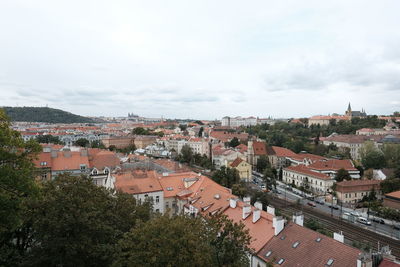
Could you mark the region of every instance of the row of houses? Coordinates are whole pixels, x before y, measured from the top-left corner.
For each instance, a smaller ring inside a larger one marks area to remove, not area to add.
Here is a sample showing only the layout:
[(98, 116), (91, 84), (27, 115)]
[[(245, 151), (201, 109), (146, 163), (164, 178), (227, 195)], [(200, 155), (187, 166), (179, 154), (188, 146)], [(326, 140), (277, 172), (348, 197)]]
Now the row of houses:
[[(265, 266), (269, 264), (291, 266), (337, 266), (372, 266), (372, 261), (370, 257), (365, 257), (360, 250), (349, 246), (343, 243), (343, 235), (335, 239), (326, 236), (303, 227), (304, 216), (300, 214), (294, 214), (292, 221), (287, 221), (283, 218), (275, 215), (275, 210), (272, 206), (264, 207), (258, 201), (252, 206), (248, 197), (240, 199), (231, 193), (231, 190), (216, 183), (206, 176), (194, 172), (172, 173), (158, 173), (154, 171), (130, 171), (117, 173), (115, 178), (115, 189), (131, 194), (140, 201), (152, 200), (154, 210), (164, 214), (186, 214), (192, 216), (214, 216), (218, 214), (223, 214), (236, 223), (243, 223), (251, 238), (250, 246), (253, 252), (249, 257), (251, 266)], [(314, 251), (311, 257), (310, 251)]]

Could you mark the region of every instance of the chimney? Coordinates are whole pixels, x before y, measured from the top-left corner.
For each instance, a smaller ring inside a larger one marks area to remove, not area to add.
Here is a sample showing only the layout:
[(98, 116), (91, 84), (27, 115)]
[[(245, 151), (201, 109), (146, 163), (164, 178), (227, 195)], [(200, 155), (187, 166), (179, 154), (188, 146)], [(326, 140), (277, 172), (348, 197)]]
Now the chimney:
[(357, 260), (357, 267), (372, 267), (373, 265), (372, 257), (371, 254), (367, 253), (360, 253)]
[(242, 209), (242, 219), (245, 219), (250, 215), (251, 211), (251, 206), (246, 204), (245, 204)]
[(300, 212), (296, 212), (298, 213), (293, 214), (293, 222), (301, 226), (303, 226), (304, 219), (304, 215)]
[(267, 206), (267, 213), (271, 214), (271, 215), (275, 216), (275, 208), (271, 206)]
[(248, 196), (247, 196), (243, 198), (243, 202), (247, 205), (250, 205), (251, 198)]
[(257, 201), (254, 203), (254, 207), (260, 210), (262, 210), (263, 206), (261, 202)]
[(280, 216), (276, 217), (274, 217), (273, 220), (273, 227), (275, 231), (275, 236), (277, 235), (283, 230), (284, 226), (284, 219)]
[(237, 199), (235, 198), (230, 198), (229, 203), (231, 208), (236, 208), (237, 203)]
[(261, 215), (261, 210), (257, 208), (253, 210), (253, 223), (255, 223), (260, 219)]
[(334, 232), (333, 238), (338, 241), (342, 243), (344, 243), (344, 236), (341, 230), (340, 233), (338, 233)]

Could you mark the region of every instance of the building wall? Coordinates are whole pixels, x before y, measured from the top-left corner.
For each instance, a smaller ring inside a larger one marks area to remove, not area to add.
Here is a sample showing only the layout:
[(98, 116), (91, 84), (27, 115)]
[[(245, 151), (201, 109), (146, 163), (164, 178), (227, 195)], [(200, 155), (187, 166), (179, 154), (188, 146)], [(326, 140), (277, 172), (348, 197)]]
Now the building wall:
[(134, 144), (134, 138), (132, 137), (112, 137), (104, 139), (102, 141), (106, 148), (109, 148), (110, 146), (114, 146), (119, 149), (122, 149)]
[(252, 167), (249, 163), (245, 162), (241, 162), (237, 167), (234, 167), (238, 172), (241, 179), (245, 181), (250, 181), (250, 180), (252, 176)]
[[(356, 203), (360, 201), (365, 196), (369, 195), (369, 194), (372, 189), (371, 187), (371, 190), (356, 191), (348, 192), (343, 192), (337, 191), (337, 199), (343, 203)], [(379, 191), (375, 191), (377, 195), (377, 198), (381, 198), (381, 192)]]
[(153, 203), (153, 210), (157, 212), (164, 213), (164, 206), (165, 208), (164, 201), (164, 196), (163, 191), (157, 191), (155, 192), (150, 192), (146, 193), (136, 194), (133, 195), (135, 198), (143, 203), (144, 202), (148, 199), (152, 199)]
[(385, 197), (383, 201), (383, 205), (387, 207), (396, 209), (400, 210), (400, 201), (396, 201), (396, 200)]
[(305, 186), (307, 183), (307, 179), (308, 181), (308, 185), (310, 190), (317, 194), (325, 194), (328, 190), (334, 184), (334, 180), (327, 180), (319, 179), (310, 175), (298, 173), (284, 169), (283, 172), (283, 181), (288, 184), (292, 184), (294, 180), (294, 182), (295, 186)]

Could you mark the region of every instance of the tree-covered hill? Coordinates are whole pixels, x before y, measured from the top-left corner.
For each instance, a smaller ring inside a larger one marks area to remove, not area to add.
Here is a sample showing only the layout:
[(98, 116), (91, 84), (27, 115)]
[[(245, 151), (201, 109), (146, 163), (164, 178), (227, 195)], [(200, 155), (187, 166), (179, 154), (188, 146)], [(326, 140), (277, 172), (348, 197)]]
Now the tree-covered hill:
[(73, 114), (62, 110), (45, 107), (3, 107), (6, 113), (11, 119), (13, 121), (39, 122), (54, 123), (91, 123), (96, 122), (90, 118), (85, 117)]

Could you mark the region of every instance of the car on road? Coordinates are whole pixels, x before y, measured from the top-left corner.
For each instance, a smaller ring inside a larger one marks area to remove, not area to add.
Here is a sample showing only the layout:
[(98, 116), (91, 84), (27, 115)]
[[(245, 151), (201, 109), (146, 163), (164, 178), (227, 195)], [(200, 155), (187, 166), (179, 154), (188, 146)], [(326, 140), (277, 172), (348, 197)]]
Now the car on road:
[(273, 193), (280, 194), (282, 193), (276, 189), (274, 189), (271, 190)]
[(385, 224), (385, 221), (383, 219), (374, 217), (373, 219), (372, 217), (372, 221), (380, 224)]
[(312, 207), (316, 207), (316, 204), (315, 203), (310, 201), (310, 202), (307, 203), (308, 205)]
[(367, 226), (371, 225), (371, 222), (366, 218), (362, 217), (358, 217), (357, 221), (360, 223), (364, 224), (365, 225), (369, 225)]
[(340, 208), (338, 206), (330, 204), (328, 204), (328, 207), (333, 209), (337, 210)]
[(326, 203), (321, 199), (316, 199), (315, 202), (321, 205), (324, 205)]

